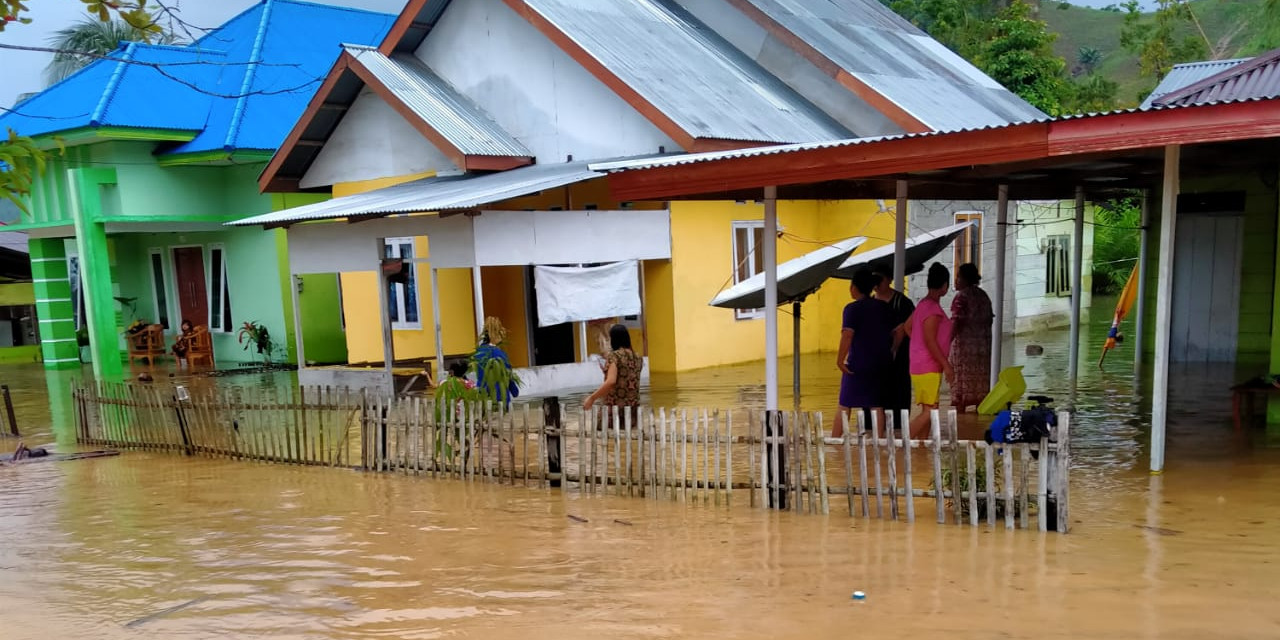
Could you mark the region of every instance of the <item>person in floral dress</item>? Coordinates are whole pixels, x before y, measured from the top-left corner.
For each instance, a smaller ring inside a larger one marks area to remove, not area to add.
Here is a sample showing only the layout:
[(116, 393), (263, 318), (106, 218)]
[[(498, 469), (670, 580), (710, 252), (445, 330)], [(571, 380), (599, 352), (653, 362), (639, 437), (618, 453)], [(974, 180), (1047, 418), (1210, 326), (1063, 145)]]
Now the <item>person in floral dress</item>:
[(604, 383), (583, 402), (584, 410), (591, 411), (596, 402), (602, 402), (603, 408), (611, 414), (614, 407), (630, 411), (632, 425), (637, 425), (641, 373), (643, 368), (643, 358), (632, 349), (630, 333), (623, 324), (614, 324), (609, 331), (611, 351), (605, 357), (607, 365)]
[(977, 267), (969, 262), (958, 267), (955, 282), (956, 295), (951, 304), (953, 335), (949, 359), (955, 378), (950, 381), (952, 405), (962, 413), (970, 406), (978, 406), (990, 391), (990, 384), (993, 308), (989, 295), (978, 285), (981, 279)]

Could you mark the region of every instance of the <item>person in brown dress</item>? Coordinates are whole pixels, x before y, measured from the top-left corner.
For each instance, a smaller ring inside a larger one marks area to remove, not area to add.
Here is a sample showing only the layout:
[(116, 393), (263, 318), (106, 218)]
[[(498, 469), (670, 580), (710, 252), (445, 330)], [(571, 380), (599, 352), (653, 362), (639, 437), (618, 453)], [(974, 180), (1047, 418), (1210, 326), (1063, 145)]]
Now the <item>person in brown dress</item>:
[(969, 407), (979, 405), (990, 391), (990, 384), (993, 308), (989, 296), (979, 285), (980, 275), (976, 266), (970, 262), (958, 267), (955, 282), (956, 295), (952, 302), (951, 311), (953, 326), (953, 335), (949, 359), (955, 378), (950, 381), (952, 405), (962, 413)]
[(590, 411), (597, 402), (601, 402), (606, 411), (611, 411), (613, 407), (626, 408), (631, 412), (632, 424), (635, 425), (638, 415), (640, 380), (643, 367), (643, 358), (632, 349), (630, 333), (623, 324), (614, 324), (609, 331), (611, 351), (606, 355), (607, 367), (603, 384), (583, 402), (584, 411)]

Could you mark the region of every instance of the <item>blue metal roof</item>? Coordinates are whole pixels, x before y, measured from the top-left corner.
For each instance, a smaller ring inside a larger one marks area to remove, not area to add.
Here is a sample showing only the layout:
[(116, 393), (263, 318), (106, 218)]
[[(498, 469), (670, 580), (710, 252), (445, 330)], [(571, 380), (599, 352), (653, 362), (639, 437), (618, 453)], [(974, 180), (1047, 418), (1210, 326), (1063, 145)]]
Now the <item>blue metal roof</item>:
[(168, 46), (128, 43), (116, 52), (15, 106), (13, 111), (0, 116), (0, 133), (7, 127), (29, 136), (89, 127), (120, 127), (185, 130), (196, 134), (194, 139), (168, 151), (174, 153), (248, 149), (273, 150), (281, 143), (340, 54), (342, 43), (375, 44), (383, 38), (394, 21), (393, 15), (293, 0), (263, 0), (188, 46)]
[(22, 102), (0, 117), (0, 131), (12, 129), (23, 135), (33, 136), (89, 127), (117, 127), (199, 131), (205, 126), (212, 98), (192, 87), (217, 87), (226, 57), (223, 52), (133, 43), (127, 43), (104, 59), (95, 61), (76, 73)]
[(289, 0), (265, 0), (237, 16), (199, 40), (194, 46), (226, 50), (230, 61), (248, 63), (236, 68), (238, 77), (223, 86), (220, 94), (225, 97), (214, 102), (210, 111), (208, 127), (195, 139), (174, 149), (172, 153), (246, 149), (273, 150), (279, 146), (340, 54), (342, 43), (377, 44), (386, 35), (394, 20), (392, 15), (342, 7)]

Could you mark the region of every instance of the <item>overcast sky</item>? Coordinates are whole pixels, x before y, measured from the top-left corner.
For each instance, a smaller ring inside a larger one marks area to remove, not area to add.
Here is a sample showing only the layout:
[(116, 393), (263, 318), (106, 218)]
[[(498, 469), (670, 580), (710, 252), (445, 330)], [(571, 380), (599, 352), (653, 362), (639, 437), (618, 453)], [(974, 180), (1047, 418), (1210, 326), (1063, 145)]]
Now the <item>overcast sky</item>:
[[(82, 0), (35, 0), (26, 3), (32, 10), (26, 14), (34, 21), (28, 25), (10, 24), (0, 35), (0, 43), (29, 46), (46, 46), (54, 32), (87, 16)], [(6, 50), (0, 50), (0, 106), (12, 106), (20, 94), (38, 91), (45, 87), (43, 72), (52, 54)], [(183, 21), (191, 25), (206, 29), (218, 26), (244, 10), (256, 4), (258, 0), (167, 0), (165, 4), (179, 10)], [(321, 3), (362, 8), (398, 14), (407, 0), (317, 0)], [(203, 33), (193, 30), (197, 37)]]
[[(31, 46), (47, 46), (48, 40), (54, 32), (87, 16), (82, 0), (36, 0), (27, 3), (31, 10), (27, 15), (34, 21), (27, 25), (10, 24), (0, 35), (0, 43)], [(44, 89), (43, 71), (50, 60), (50, 54), (0, 49), (0, 106), (12, 106), (19, 95)], [(169, 0), (167, 4), (178, 9), (184, 22), (207, 29), (219, 25), (257, 2), (257, 0)], [(396, 14), (403, 8), (406, 0), (318, 0), (323, 3), (364, 8)], [(1074, 0), (1074, 4), (1099, 7), (1117, 3), (1121, 0)], [(1143, 5), (1149, 4), (1151, 0), (1144, 0)]]

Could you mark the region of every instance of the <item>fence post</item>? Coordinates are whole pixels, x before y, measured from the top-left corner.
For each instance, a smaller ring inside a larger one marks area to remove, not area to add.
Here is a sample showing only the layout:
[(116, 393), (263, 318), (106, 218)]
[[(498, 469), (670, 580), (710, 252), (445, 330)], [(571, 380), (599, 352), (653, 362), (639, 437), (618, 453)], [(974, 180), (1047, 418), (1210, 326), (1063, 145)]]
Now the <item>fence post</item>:
[(20, 435), (16, 420), (16, 416), (13, 404), (11, 398), (10, 389), (8, 385), (0, 385), (0, 393), (2, 393), (8, 422), (11, 435), (16, 437)]
[(174, 403), (179, 428), (184, 448), (184, 454), (189, 456), (193, 454), (186, 417), (183, 406), (186, 401), (190, 400), (190, 396), (188, 390), (182, 385), (175, 386)]
[(547, 472), (550, 477), (549, 486), (553, 488), (559, 488), (561, 484), (560, 474), (562, 473), (561, 444), (561, 406), (558, 397), (549, 397), (543, 399), (543, 428), (546, 434), (546, 442)]
[(785, 437), (786, 428), (783, 411), (766, 411), (764, 425), (765, 457), (765, 477), (770, 486), (767, 491), (767, 507), (786, 511), (788, 502), (787, 479), (787, 451)]

